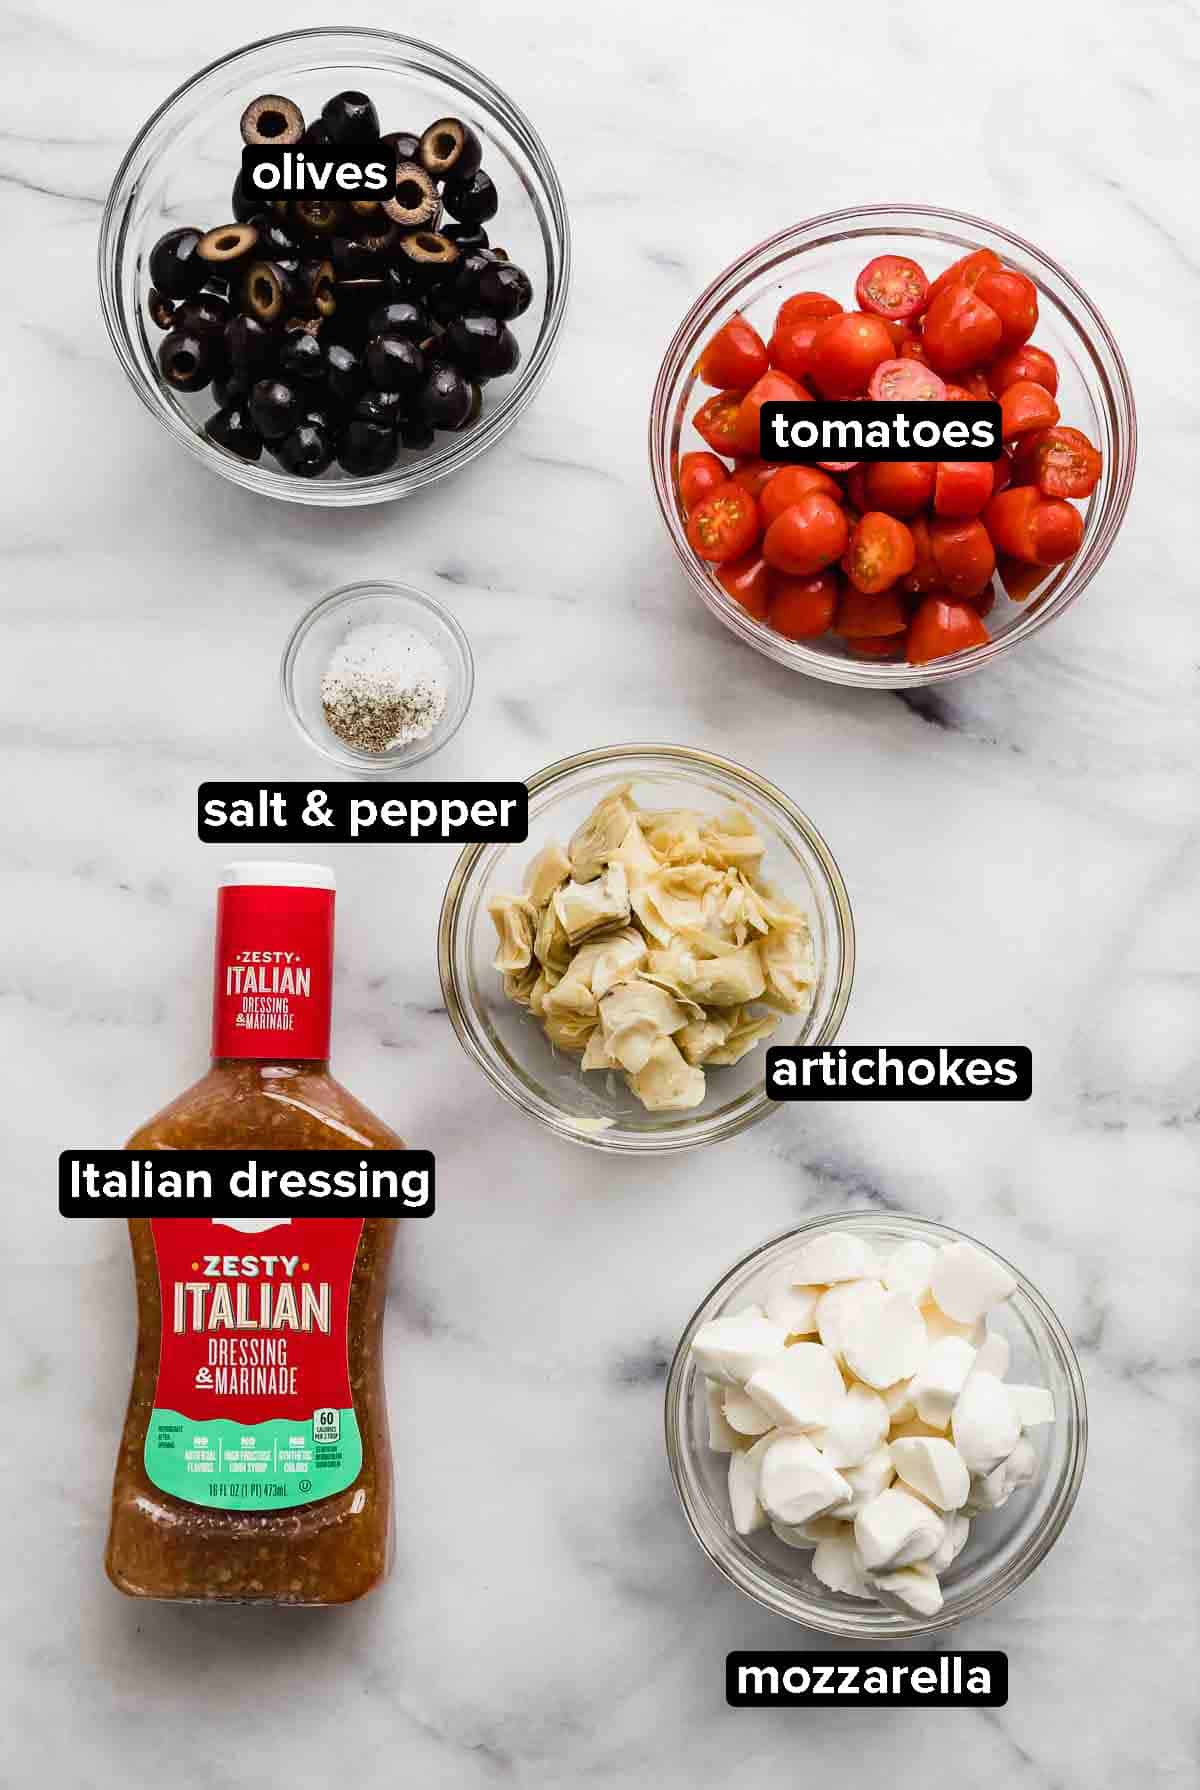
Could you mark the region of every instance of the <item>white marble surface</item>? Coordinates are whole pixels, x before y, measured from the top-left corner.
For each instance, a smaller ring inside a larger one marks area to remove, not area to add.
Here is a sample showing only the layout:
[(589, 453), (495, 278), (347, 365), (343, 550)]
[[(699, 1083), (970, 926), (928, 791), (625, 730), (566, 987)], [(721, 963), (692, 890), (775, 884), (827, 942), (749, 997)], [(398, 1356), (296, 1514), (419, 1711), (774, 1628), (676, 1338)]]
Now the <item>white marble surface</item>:
[[(434, 37), (485, 68), (528, 109), (556, 158), (572, 205), (578, 276), (561, 355), (538, 404), (501, 451), (413, 503), (338, 517), (256, 502), (198, 471), (135, 404), (101, 332), (91, 273), (99, 206), (131, 131), (179, 78), (250, 35), (329, 19), (314, 0), (173, 7), (40, 0), (5, 13), (0, 81), (6, 459), (1, 646), (0, 1016), (6, 1204), (0, 1330), (0, 1449), (5, 1497), (0, 1659), (4, 1784), (257, 1784), (659, 1786), (874, 1777), (915, 1790), (954, 1748), (976, 1788), (1194, 1783), (1197, 1039), (1200, 1035), (1194, 522), (1196, 230), (1184, 119), (1200, 48), (1191, 7), (977, 7), (612, 4), (573, 13), (525, 0), (409, 15), (362, 0), (356, 18)], [(335, 1615), (138, 1607), (110, 1591), (99, 1564), (133, 1336), (129, 1268), (119, 1225), (63, 1225), (53, 1211), (54, 1156), (62, 1146), (114, 1143), (203, 1066), (215, 850), (195, 843), (193, 797), (201, 777), (306, 777), (316, 768), (278, 710), (274, 668), (286, 629), (323, 589), (365, 574), (404, 575), (448, 597), (473, 639), (481, 673), (474, 713), (437, 773), (520, 775), (581, 746), (656, 736), (724, 749), (784, 784), (828, 833), (857, 906), (862, 956), (846, 1039), (1029, 1040), (1038, 1090), (1028, 1107), (790, 1110), (717, 1152), (642, 1170), (546, 1141), (500, 1101), (462, 1057), (440, 1005), (433, 934), (449, 851), (340, 851), (338, 1066), (350, 1086), (440, 1159), (442, 1212), (405, 1235), (386, 1337), (402, 1538), (394, 1580), (368, 1605)], [(665, 340), (696, 291), (737, 248), (794, 217), (884, 198), (933, 200), (995, 217), (1051, 248), (1101, 302), (1131, 363), (1144, 429), (1139, 482), (1124, 535), (1085, 603), (986, 676), (952, 685), (937, 726), (904, 705), (804, 682), (735, 645), (684, 591), (653, 510), (642, 446), (649, 385)], [(1094, 1421), (1090, 1468), (1073, 1522), (1033, 1581), (957, 1639), (1010, 1653), (1012, 1701), (998, 1712), (792, 1715), (727, 1711), (721, 1673), (731, 1646), (806, 1642), (720, 1582), (690, 1541), (670, 1490), (659, 1435), (664, 1364), (691, 1305), (733, 1257), (794, 1218), (868, 1203), (960, 1222), (1024, 1264), (1074, 1333)]]

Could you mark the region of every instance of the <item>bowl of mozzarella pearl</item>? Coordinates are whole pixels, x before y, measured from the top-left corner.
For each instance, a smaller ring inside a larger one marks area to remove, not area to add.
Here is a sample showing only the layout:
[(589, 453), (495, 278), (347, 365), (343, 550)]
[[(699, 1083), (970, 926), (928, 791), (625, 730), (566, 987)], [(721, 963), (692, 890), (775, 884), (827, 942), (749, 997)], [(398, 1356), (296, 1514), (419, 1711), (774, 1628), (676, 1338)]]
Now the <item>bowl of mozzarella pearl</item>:
[(734, 1585), (777, 1613), (821, 1632), (871, 1641), (922, 1635), (982, 1613), (1023, 1582), (1053, 1547), (1074, 1505), (1086, 1458), (1086, 1401), (1079, 1366), (1068, 1336), (1046, 1300), (1023, 1274), (984, 1244), (942, 1224), (914, 1217), (865, 1212), (812, 1221), (769, 1242), (729, 1270), (698, 1307), (679, 1342), (667, 1384), (666, 1435), (671, 1470), (687, 1520), (705, 1554)]

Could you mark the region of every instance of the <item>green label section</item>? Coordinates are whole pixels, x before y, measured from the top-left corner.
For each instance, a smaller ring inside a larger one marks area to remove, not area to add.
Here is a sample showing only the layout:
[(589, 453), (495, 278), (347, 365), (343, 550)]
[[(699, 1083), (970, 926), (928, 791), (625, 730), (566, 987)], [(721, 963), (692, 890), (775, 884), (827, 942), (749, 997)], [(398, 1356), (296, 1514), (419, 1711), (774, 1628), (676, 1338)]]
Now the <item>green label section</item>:
[(298, 1507), (330, 1496), (352, 1485), (362, 1469), (362, 1445), (355, 1410), (325, 1408), (306, 1420), (274, 1419), (247, 1426), (225, 1419), (194, 1420), (169, 1409), (154, 1408), (147, 1432), (144, 1454), (147, 1476), (160, 1489), (191, 1504), (239, 1510)]

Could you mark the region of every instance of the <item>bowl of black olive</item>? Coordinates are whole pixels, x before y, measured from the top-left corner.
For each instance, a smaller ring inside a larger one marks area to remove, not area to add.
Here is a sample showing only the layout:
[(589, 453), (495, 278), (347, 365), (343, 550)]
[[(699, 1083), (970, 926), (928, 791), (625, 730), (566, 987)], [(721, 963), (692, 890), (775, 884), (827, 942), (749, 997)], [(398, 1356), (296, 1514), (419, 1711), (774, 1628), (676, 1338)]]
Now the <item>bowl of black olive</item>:
[[(405, 496), (459, 468), (500, 438), (534, 397), (551, 363), (564, 312), (570, 273), (570, 238), (562, 190), (549, 156), (529, 121), (485, 76), (438, 48), (384, 31), (302, 30), (248, 45), (204, 69), (174, 93), (139, 132), (114, 180), (100, 229), (99, 276), (103, 313), (116, 353), (140, 398), (161, 424), (195, 456), (242, 487), (285, 500), (339, 507)], [(242, 151), (285, 152), (316, 165), (332, 154), (386, 159), (387, 181), (355, 195), (310, 190), (274, 196), (249, 183)]]

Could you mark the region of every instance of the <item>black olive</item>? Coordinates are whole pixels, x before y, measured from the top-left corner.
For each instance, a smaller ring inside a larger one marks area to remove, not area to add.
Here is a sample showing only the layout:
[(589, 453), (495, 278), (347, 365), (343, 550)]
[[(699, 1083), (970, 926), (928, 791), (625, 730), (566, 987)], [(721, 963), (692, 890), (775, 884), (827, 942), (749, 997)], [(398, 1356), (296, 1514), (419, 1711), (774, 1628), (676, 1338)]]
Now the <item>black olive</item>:
[(467, 315), (452, 322), (447, 329), (447, 342), (454, 361), (479, 381), (511, 373), (519, 363), (519, 350), (515, 337), (500, 319), (483, 313)]
[(336, 285), (337, 310), (331, 322), (336, 328), (337, 339), (364, 347), (368, 336), (368, 320), (384, 299), (386, 290), (383, 279), (378, 276), (351, 280), (340, 280)]
[(335, 274), (332, 262), (328, 259), (303, 261), (299, 269), (299, 283), (305, 295), (307, 305), (321, 318), (328, 319), (333, 315), (336, 308)]
[(214, 378), (212, 382), (212, 394), (219, 408), (224, 409), (238, 403), (245, 404), (249, 391), (250, 382), (240, 374), (227, 370), (221, 377)]
[(460, 119), (448, 117), (439, 120), (428, 127), (420, 140), (419, 159), (427, 171), (437, 180), (466, 178), (474, 174), (479, 167), (482, 156), (482, 146), (476, 133)]
[(298, 198), (292, 201), (291, 217), (302, 236), (332, 236), (340, 227), (343, 215), (341, 206), (334, 200), (323, 198)]
[(368, 96), (356, 90), (346, 90), (332, 97), (323, 107), (321, 116), (326, 128), (330, 142), (338, 146), (368, 144), (379, 140), (379, 122), (375, 106)]
[(335, 401), (346, 404), (352, 404), (360, 393), (366, 380), (360, 357), (349, 347), (341, 343), (333, 343), (326, 351), (326, 376), (328, 391)]
[(323, 119), (318, 119), (306, 127), (302, 140), (305, 145), (320, 146), (327, 146), (330, 140), (327, 128)]
[(402, 246), (397, 244), (398, 262), (387, 267), (383, 274), (386, 301), (410, 299), (419, 303), (419, 296), (409, 263), (402, 255)]
[(274, 334), (255, 318), (239, 314), (226, 324), (224, 340), (225, 355), (232, 373), (248, 385), (274, 364), (277, 348), (277, 340)]
[(399, 391), (383, 390), (369, 390), (361, 395), (355, 403), (352, 414), (355, 420), (367, 421), (391, 428), (396, 428), (407, 410), (407, 396)]
[(244, 303), (247, 313), (263, 324), (277, 324), (287, 311), (298, 306), (303, 297), (298, 276), (278, 263), (259, 260), (252, 263), (246, 271), (244, 286)]
[(191, 297), (203, 283), (209, 271), (208, 266), (199, 259), (196, 252), (202, 233), (190, 226), (169, 231), (156, 243), (149, 256), (148, 268), (151, 285), (160, 293), (171, 299)]
[(253, 255), (265, 253), (259, 247), (259, 234), (255, 225), (249, 222), (236, 222), (205, 232), (197, 246), (196, 254), (206, 265), (206, 271), (217, 269), (231, 270), (246, 263)]
[(245, 402), (239, 398), (229, 402), (222, 402), (222, 407), (209, 418), (204, 426), (204, 432), (213, 441), (241, 458), (252, 461), (258, 460), (262, 450), (262, 437), (252, 423)]
[(418, 343), (430, 335), (429, 319), (422, 307), (408, 299), (388, 301), (372, 313), (368, 322), (368, 332), (371, 337), (384, 333), (402, 336)]
[(368, 343), (365, 359), (368, 378), (377, 390), (404, 390), (417, 386), (424, 376), (425, 363), (423, 354), (413, 341), (401, 335), (382, 332)]
[(352, 226), (358, 234), (370, 233), (373, 224), (377, 223), (382, 209), (382, 202), (377, 199), (367, 199), (348, 200), (347, 208)]
[(512, 260), (506, 248), (494, 245), (491, 248), (491, 252), (495, 260), (508, 263)]
[(314, 333), (301, 329), (286, 334), (279, 355), (279, 367), (285, 378), (311, 381), (323, 379), (325, 372), (325, 358), (321, 344)]
[(404, 448), (411, 450), (424, 450), (433, 445), (435, 434), (433, 427), (421, 415), (402, 417), (399, 426), (400, 439)]
[(337, 450), (338, 462), (346, 472), (356, 476), (364, 476), (384, 472), (394, 463), (398, 449), (397, 430), (375, 422), (352, 418), (342, 431)]
[(300, 420), (300, 424), (310, 424), (319, 428), (331, 435), (334, 433), (334, 419), (338, 414), (337, 408), (331, 401), (319, 396), (308, 401)]
[(486, 269), (496, 264), (489, 250), (477, 249), (463, 252), (453, 277), (442, 290), (458, 304), (458, 314), (487, 308), (478, 304), (481, 278)]
[(458, 221), (466, 223), (485, 223), (495, 216), (499, 205), (498, 193), (490, 177), (480, 168), (463, 178), (448, 180), (443, 189), (443, 200), (446, 208)]
[(383, 208), (387, 215), (402, 228), (410, 230), (424, 229), (435, 230), (440, 219), (442, 206), (434, 181), (428, 172), (416, 162), (398, 164), (394, 192), (384, 203)]
[(501, 319), (510, 320), (524, 313), (532, 302), (533, 290), (529, 276), (519, 266), (503, 261), (493, 261), (480, 275), (478, 283), (478, 301), (483, 310)]
[(220, 346), (213, 334), (174, 327), (161, 339), (158, 350), (158, 363), (164, 379), (173, 389), (185, 392), (199, 391), (208, 385), (214, 374), (223, 368)]
[(380, 140), (394, 145), (398, 164), (406, 162), (419, 161), (420, 137), (412, 132), (395, 131), (384, 134)]
[(489, 236), (486, 227), (481, 224), (476, 225), (451, 221), (441, 224), (441, 233), (459, 245), (464, 254), (489, 247)]
[(156, 327), (164, 331), (170, 329), (174, 314), (174, 306), (171, 300), (165, 295), (152, 288), (148, 296), (147, 304), (148, 312)]
[(222, 273), (214, 272), (209, 275), (196, 296), (202, 299), (207, 299), (224, 307), (227, 315), (231, 314), (235, 307), (235, 292), (240, 292), (240, 278), (236, 280)]
[(241, 136), (247, 145), (299, 144), (304, 135), (305, 123), (299, 108), (290, 100), (280, 95), (264, 95), (257, 98), (245, 109), (240, 122)]
[(267, 442), (278, 440), (289, 433), (298, 423), (303, 407), (301, 395), (292, 384), (278, 379), (266, 378), (259, 381), (252, 387), (249, 398), (249, 414), (254, 425)]
[(417, 231), (401, 238), (401, 261), (410, 268), (418, 287), (427, 289), (448, 279), (454, 272), (462, 255), (458, 245), (439, 233), (431, 231)]
[(176, 309), (173, 326), (180, 329), (218, 336), (223, 334), (229, 320), (230, 307), (216, 298), (202, 293), (193, 298), (182, 302)]
[(434, 366), (427, 375), (419, 396), (419, 413), (426, 423), (436, 429), (453, 430), (459, 428), (466, 421), (472, 406), (472, 386), (459, 369), (442, 363)]
[(299, 255), (299, 246), (296, 236), (287, 228), (287, 221), (269, 210), (259, 210), (248, 221), (254, 225), (259, 237), (259, 254), (262, 258), (274, 260), (294, 260)]
[(240, 222), (251, 221), (262, 208), (262, 200), (256, 196), (247, 192), (240, 171), (235, 180), (231, 197), (231, 208), (234, 218)]
[(324, 473), (333, 460), (333, 441), (329, 430), (315, 423), (302, 421), (272, 449), (281, 466), (293, 475), (304, 478), (315, 478)]
[(461, 431), (470, 427), (477, 421), (482, 409), (483, 396), (481, 386), (474, 382), (471, 386), (471, 406), (462, 423), (458, 426)]

